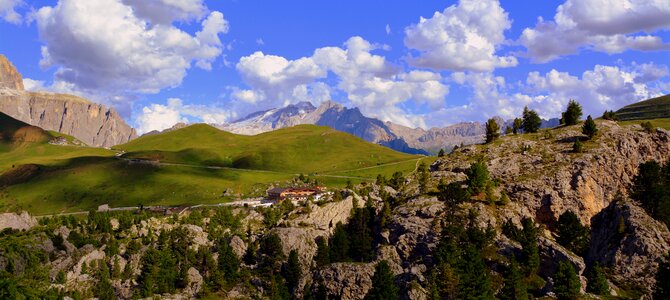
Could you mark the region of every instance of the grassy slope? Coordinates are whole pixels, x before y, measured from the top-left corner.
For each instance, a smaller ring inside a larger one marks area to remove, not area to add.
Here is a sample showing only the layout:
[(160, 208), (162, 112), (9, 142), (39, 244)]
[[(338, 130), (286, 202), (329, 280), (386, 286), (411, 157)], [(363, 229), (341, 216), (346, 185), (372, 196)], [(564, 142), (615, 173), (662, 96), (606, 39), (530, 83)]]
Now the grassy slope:
[(632, 125), (639, 124), (644, 121), (648, 121), (651, 122), (654, 127), (658, 127), (663, 128), (667, 130), (670, 130), (670, 118), (663, 118), (659, 119), (638, 120), (620, 121), (619, 123), (622, 125)]
[(369, 143), (352, 135), (321, 126), (303, 125), (278, 130), (253, 136), (243, 136), (224, 132), (209, 126), (200, 124), (159, 135), (143, 137), (115, 148), (129, 152), (126, 157), (145, 158), (155, 158), (165, 162), (205, 165), (213, 165), (246, 169), (268, 170), (281, 172), (310, 173), (332, 172), (367, 167), (394, 162), (403, 161), (419, 157), (397, 152), (385, 147)]
[[(144, 137), (117, 148), (129, 151), (128, 155), (137, 157), (160, 156), (161, 160), (200, 165), (221, 164), (236, 164), (249, 168), (271, 170), (272, 172), (248, 170), (224, 169), (212, 169), (193, 167), (132, 165), (113, 157), (113, 151), (96, 148), (51, 145), (45, 142), (26, 144), (8, 151), (0, 152), (0, 170), (7, 170), (14, 164), (36, 163), (43, 166), (43, 171), (27, 182), (13, 185), (0, 189), (0, 210), (23, 208), (37, 214), (86, 210), (107, 202), (114, 207), (137, 205), (141, 203), (147, 205), (174, 205), (198, 203), (218, 203), (228, 201), (232, 197), (221, 197), (225, 190), (229, 189), (243, 196), (258, 196), (263, 194), (268, 183), (281, 184), (294, 177), (297, 172), (309, 173), (346, 170), (372, 166), (373, 168), (358, 171), (349, 171), (331, 175), (373, 178), (379, 173), (389, 176), (398, 169), (406, 173), (413, 171), (417, 157), (396, 152), (380, 146), (371, 144), (349, 135), (318, 126), (302, 126), (250, 137), (230, 134), (205, 125), (195, 125), (171, 133)], [(318, 181), (329, 186), (343, 186), (348, 179), (316, 175)], [(393, 162), (402, 162), (394, 165), (375, 165)], [(350, 179), (355, 182), (362, 179)]]
[(624, 121), (629, 120), (657, 119), (664, 118), (670, 118), (670, 95), (663, 96), (642, 101), (626, 106), (616, 111), (616, 114), (619, 119)]

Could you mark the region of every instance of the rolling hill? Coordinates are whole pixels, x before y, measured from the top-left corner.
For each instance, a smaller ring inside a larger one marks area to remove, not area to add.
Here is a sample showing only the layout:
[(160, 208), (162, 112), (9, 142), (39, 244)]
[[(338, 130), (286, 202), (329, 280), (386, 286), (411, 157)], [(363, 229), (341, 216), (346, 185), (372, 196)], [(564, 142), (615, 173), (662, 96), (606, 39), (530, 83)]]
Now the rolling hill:
[(615, 112), (618, 119), (623, 121), (632, 120), (661, 119), (659, 118), (670, 118), (670, 95), (667, 95), (650, 99), (631, 104), (620, 109)]
[(199, 124), (157, 135), (142, 137), (114, 148), (127, 152), (123, 157), (131, 158), (154, 159), (162, 162), (216, 166), (244, 169), (276, 171), (281, 172), (312, 173), (333, 172), (351, 169), (368, 167), (418, 158), (418, 156), (397, 152), (385, 147), (367, 142), (355, 136), (323, 126), (309, 125), (300, 125), (251, 136), (232, 134), (204, 124)]
[[(2, 137), (0, 147), (0, 210), (24, 209), (36, 214), (48, 214), (92, 209), (101, 204), (109, 204), (113, 207), (144, 205), (176, 205), (218, 203), (229, 201), (237, 197), (263, 196), (269, 184), (285, 185), (300, 173), (309, 174), (323, 185), (342, 187), (349, 180), (356, 182), (371, 180), (380, 173), (388, 177), (395, 171), (412, 172), (420, 159), (430, 163), (432, 159), (401, 153), (326, 127), (306, 125), (283, 129), (254, 136), (242, 136), (224, 132), (207, 125), (200, 124), (161, 134), (145, 136), (111, 150), (72, 145), (56, 145), (52, 142), (60, 135), (15, 120), (0, 114)], [(160, 160), (162, 165), (135, 163), (138, 158)], [(122, 151), (126, 151), (122, 157), (116, 157)]]

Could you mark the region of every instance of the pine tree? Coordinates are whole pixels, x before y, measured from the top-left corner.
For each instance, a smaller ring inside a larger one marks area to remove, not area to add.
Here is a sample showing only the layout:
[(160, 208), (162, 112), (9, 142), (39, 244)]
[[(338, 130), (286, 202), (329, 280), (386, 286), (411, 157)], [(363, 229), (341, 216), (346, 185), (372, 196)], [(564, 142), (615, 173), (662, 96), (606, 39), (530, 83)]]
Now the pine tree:
[(471, 165), (466, 174), (468, 177), (468, 184), (469, 192), (473, 195), (479, 194), (484, 191), (486, 187), (489, 183), (489, 173), (487, 167), (485, 163), (481, 161), (477, 161)]
[(504, 279), (504, 283), (503, 287), (500, 292), (499, 298), (503, 300), (526, 300), (530, 297), (527, 292), (527, 287), (524, 280), (523, 276), (520, 271), (519, 265), (513, 257), (506, 271)]
[(513, 122), (512, 131), (514, 135), (519, 134), (523, 127), (523, 120), (519, 118), (515, 118)]
[(653, 299), (670, 299), (670, 253), (668, 253), (665, 258), (664, 261), (660, 262), (657, 271), (655, 278), (656, 282), (653, 294)]
[(459, 298), (464, 299), (493, 299), (493, 293), (489, 271), (481, 255), (481, 251), (476, 246), (471, 244), (466, 247), (461, 262), (458, 286)]
[(349, 239), (343, 225), (339, 221), (336, 226), (332, 236), (329, 244), (330, 248), (330, 262), (343, 262), (349, 260), (348, 256), (349, 250)]
[(95, 288), (95, 295), (101, 300), (111, 300), (116, 298), (113, 286), (110, 282), (110, 274), (109, 269), (104, 261), (102, 261), (98, 270), (98, 277), (99, 281)]
[(588, 136), (589, 139), (591, 139), (597, 134), (598, 130), (596, 125), (594, 121), (590, 115), (589, 115), (582, 128), (582, 133)]
[(587, 226), (582, 225), (577, 215), (571, 211), (566, 211), (560, 215), (556, 226), (557, 238), (557, 242), (571, 251), (581, 256), (585, 255), (589, 245), (590, 236), (590, 232)]
[(554, 277), (554, 291), (556, 295), (559, 300), (568, 300), (579, 299), (581, 287), (581, 283), (573, 266), (570, 262), (563, 261), (558, 264), (558, 269)]
[(531, 219), (526, 217), (522, 219), (522, 224), (523, 228), (521, 232), (521, 238), (520, 242), (522, 247), (521, 256), (521, 262), (525, 269), (526, 276), (532, 275), (536, 273), (540, 263), (537, 232), (537, 228), (534, 223)]
[(567, 108), (563, 115), (561, 119), (563, 125), (564, 124), (569, 126), (572, 125), (576, 125), (579, 121), (582, 115), (582, 109), (581, 105), (574, 100), (570, 100), (567, 106)]
[(223, 272), (223, 277), (226, 283), (234, 283), (238, 277), (240, 261), (230, 245), (224, 240), (219, 242), (218, 253), (218, 267), (219, 271)]
[(294, 248), (289, 254), (288, 261), (284, 266), (282, 274), (285, 278), (288, 289), (291, 294), (294, 294), (302, 276), (302, 271), (297, 251)]
[(541, 125), (541, 120), (538, 114), (533, 110), (529, 110), (528, 107), (525, 107), (523, 112), (522, 129), (527, 133), (534, 133), (538, 131)]
[(430, 179), (430, 174), (426, 165), (424, 162), (421, 162), (417, 168), (417, 174), (419, 185), (420, 194), (421, 193), (425, 193), (427, 190), (427, 186)]
[(348, 223), (346, 226), (347, 235), (349, 239), (349, 253), (348, 257), (359, 262), (369, 261), (374, 257), (373, 238), (373, 230), (370, 228), (371, 222), (374, 218), (371, 214), (371, 210), (364, 208), (355, 209), (355, 210)]
[(574, 143), (573, 146), (572, 152), (575, 153), (581, 153), (583, 150), (583, 146), (579, 138), (577, 138)]
[(65, 284), (66, 282), (66, 276), (64, 271), (62, 270), (58, 272), (56, 278), (56, 283), (61, 284)]
[(445, 152), (444, 149), (440, 149), (440, 151), (438, 153), (438, 157), (443, 157), (445, 156)]
[(375, 268), (375, 272), (372, 279), (372, 286), (366, 295), (364, 299), (367, 300), (380, 300), (397, 299), (399, 292), (398, 288), (395, 283), (394, 275), (393, 275), (388, 264), (385, 260), (383, 260), (377, 264)]
[(655, 131), (655, 127), (653, 125), (650, 121), (644, 121), (646, 122), (642, 122), (641, 125), (644, 131), (648, 133), (653, 133)]
[(606, 110), (603, 114), (602, 118), (605, 120), (612, 120), (616, 121), (618, 119), (615, 112), (613, 111), (608, 111)]
[(597, 262), (591, 269), (588, 274), (587, 279), (588, 280), (587, 284), (586, 291), (598, 295), (609, 295), (609, 287), (607, 279), (603, 270)]
[(500, 137), (500, 128), (495, 119), (489, 119), (486, 123), (485, 125), (486, 129), (486, 143), (490, 143), (494, 141)]
[(325, 266), (326, 265), (330, 263), (330, 251), (329, 247), (325, 238), (321, 236), (318, 236), (315, 241), (317, 246), (317, 252), (315, 256), (314, 257), (317, 267)]

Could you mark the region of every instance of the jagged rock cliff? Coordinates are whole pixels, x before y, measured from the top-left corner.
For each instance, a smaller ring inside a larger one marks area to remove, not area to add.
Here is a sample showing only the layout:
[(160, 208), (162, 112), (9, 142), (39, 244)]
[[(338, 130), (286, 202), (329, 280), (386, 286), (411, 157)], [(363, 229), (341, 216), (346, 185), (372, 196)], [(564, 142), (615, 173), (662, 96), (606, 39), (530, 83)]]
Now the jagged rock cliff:
[(21, 76), (12, 65), (4, 56), (0, 55), (0, 111), (14, 118), (34, 126), (40, 127), (46, 130), (51, 130), (73, 136), (91, 146), (102, 147), (109, 147), (126, 142), (137, 137), (135, 130), (126, 124), (115, 110), (73, 95), (58, 94), (39, 92), (39, 93), (24, 91)]

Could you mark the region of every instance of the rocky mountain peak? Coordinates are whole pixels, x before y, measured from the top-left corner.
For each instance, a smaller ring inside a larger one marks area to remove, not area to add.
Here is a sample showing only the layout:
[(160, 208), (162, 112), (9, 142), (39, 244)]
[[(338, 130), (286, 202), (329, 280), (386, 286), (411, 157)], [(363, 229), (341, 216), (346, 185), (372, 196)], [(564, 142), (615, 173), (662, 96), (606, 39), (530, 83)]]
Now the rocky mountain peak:
[(4, 55), (0, 54), (0, 88), (6, 88), (14, 90), (24, 90), (23, 80), (21, 75), (14, 66)]
[(90, 146), (103, 147), (109, 147), (127, 142), (137, 137), (135, 130), (128, 125), (114, 109), (100, 104), (93, 103), (83, 98), (74, 95), (24, 91), (22, 76), (4, 56), (0, 55), (0, 112), (4, 113), (15, 119), (43, 129), (55, 131), (73, 136)]

